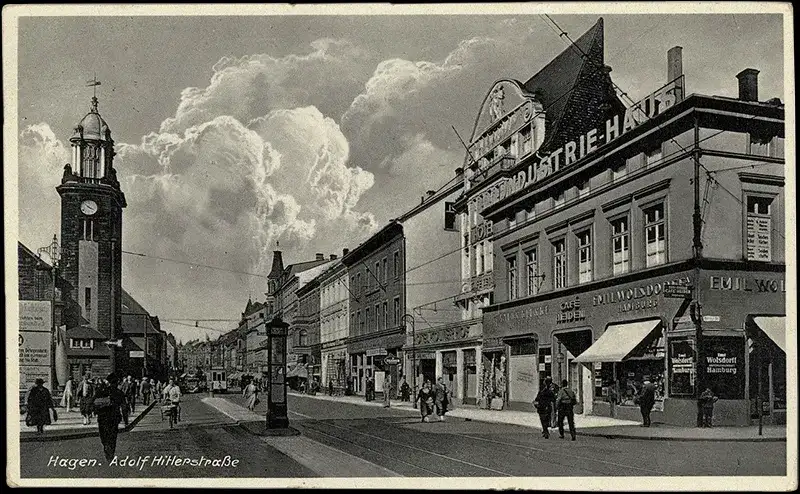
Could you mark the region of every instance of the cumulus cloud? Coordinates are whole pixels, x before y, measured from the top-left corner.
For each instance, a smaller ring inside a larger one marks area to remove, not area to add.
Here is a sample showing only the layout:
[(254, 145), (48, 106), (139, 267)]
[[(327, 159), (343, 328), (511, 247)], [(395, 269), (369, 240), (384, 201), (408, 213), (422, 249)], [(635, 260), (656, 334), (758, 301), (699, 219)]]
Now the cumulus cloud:
[(212, 74), (209, 84), (205, 88), (191, 87), (183, 90), (175, 116), (167, 119), (161, 124), (160, 133), (179, 133), (190, 127), (210, 120), (219, 115), (231, 115), (243, 122), (265, 115), (272, 110), (314, 105), (327, 114), (341, 114), (369, 75), (368, 52), (344, 40), (325, 38), (311, 42), (311, 51), (301, 55), (291, 54), (281, 57), (264, 54), (249, 55), (241, 57), (223, 57), (212, 68)]
[(60, 184), (64, 166), (69, 160), (69, 148), (59, 140), (47, 123), (40, 123), (25, 127), (20, 134), (18, 143), (19, 151), (18, 199), (19, 203), (19, 233), (22, 241), (33, 250), (50, 242), (54, 233), (60, 237), (60, 199), (54, 188)]

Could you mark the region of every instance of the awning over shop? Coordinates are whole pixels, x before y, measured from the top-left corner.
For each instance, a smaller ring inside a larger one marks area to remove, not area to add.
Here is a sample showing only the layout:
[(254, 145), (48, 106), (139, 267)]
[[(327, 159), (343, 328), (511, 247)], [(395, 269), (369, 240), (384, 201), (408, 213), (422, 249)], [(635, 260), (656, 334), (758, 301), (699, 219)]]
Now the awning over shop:
[(765, 317), (754, 317), (753, 320), (756, 325), (782, 350), (786, 353), (786, 338), (785, 317), (780, 316), (772, 317)]
[(646, 338), (661, 325), (661, 319), (653, 319), (644, 321), (617, 324), (608, 326), (606, 330), (596, 342), (576, 358), (573, 362), (621, 362)]

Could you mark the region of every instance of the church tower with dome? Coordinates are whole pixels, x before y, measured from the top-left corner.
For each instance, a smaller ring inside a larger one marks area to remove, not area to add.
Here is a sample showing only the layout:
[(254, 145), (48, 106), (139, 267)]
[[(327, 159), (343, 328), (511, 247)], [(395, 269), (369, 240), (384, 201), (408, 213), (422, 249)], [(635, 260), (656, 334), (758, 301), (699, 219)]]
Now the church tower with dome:
[(70, 344), (69, 353), (80, 361), (80, 374), (89, 369), (94, 377), (104, 377), (115, 369), (116, 351), (120, 351), (118, 346), (106, 342), (121, 340), (121, 301), (122, 211), (126, 206), (125, 196), (120, 187), (113, 164), (115, 153), (110, 129), (98, 111), (98, 101), (95, 95), (91, 101), (90, 110), (76, 126), (70, 139), (72, 163), (65, 165), (61, 184), (56, 188), (61, 198), (61, 262), (62, 274), (72, 298), (79, 305), (81, 324), (66, 329)]

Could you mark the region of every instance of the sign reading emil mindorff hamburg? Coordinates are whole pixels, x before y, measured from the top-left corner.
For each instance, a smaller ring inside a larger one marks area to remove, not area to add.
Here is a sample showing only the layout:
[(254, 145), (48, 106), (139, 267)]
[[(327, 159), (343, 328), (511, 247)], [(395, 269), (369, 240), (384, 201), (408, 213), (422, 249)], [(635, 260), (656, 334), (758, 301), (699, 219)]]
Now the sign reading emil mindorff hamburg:
[(653, 2), (561, 4), (540, 3), (372, 5), (11, 5), (3, 10), (4, 175), (7, 315), (7, 483), (12, 486), (271, 488), (373, 488), (446, 489), (639, 490), (668, 485), (671, 490), (791, 490), (797, 481), (796, 409), (795, 267), (793, 11), (788, 4), (695, 2), (671, 10)]

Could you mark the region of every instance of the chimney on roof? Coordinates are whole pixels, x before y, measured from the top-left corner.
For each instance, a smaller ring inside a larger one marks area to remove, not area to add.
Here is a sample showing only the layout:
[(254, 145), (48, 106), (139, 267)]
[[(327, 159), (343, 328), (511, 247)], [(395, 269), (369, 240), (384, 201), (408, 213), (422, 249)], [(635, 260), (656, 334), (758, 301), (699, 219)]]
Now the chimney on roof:
[(747, 68), (742, 71), (736, 76), (739, 83), (739, 99), (743, 101), (747, 101), (758, 102), (758, 77), (759, 71), (752, 68)]
[(435, 193), (436, 192), (432, 190), (428, 190), (427, 192), (426, 190), (426, 195), (428, 198), (432, 197)]
[(455, 174), (456, 176), (460, 176), (463, 175), (464, 171), (465, 170), (461, 167), (459, 167), (455, 169)]
[(348, 255), (349, 251), (349, 249), (348, 248), (344, 248), (342, 252), (343, 252), (343, 257), (347, 255)]
[(335, 254), (330, 254), (330, 258), (331, 260), (335, 260), (339, 257)]
[[(667, 51), (667, 82), (671, 82), (677, 79), (683, 75), (682, 58), (682, 46), (675, 46)], [(684, 88), (681, 86), (680, 88), (676, 88), (676, 102), (682, 101), (684, 97)]]
[(324, 260), (324, 256), (325, 257), (323, 253), (316, 253), (316, 260)]

